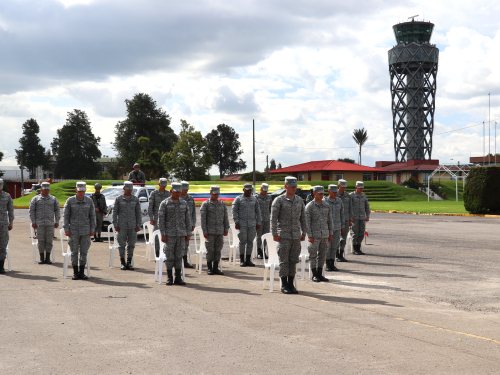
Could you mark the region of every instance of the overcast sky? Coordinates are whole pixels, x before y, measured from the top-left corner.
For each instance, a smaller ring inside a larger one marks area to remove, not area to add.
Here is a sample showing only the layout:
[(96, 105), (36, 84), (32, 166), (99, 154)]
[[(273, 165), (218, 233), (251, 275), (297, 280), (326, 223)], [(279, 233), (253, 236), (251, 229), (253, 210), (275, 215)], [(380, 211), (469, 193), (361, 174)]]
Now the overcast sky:
[[(500, 118), (500, 42), (499, 25), (500, 3), (496, 1), (404, 1), (368, 0), (348, 1), (324, 0), (232, 1), (102, 0), (1, 0), (0, 7), (0, 149), (4, 154), (2, 165), (15, 165), (14, 151), (22, 134), (21, 125), (29, 118), (36, 119), (41, 128), (41, 142), (46, 148), (65, 121), (67, 112), (76, 108), (86, 111), (92, 123), (94, 133), (102, 139), (100, 148), (103, 155), (113, 156), (114, 125), (125, 117), (125, 100), (140, 92), (148, 93), (171, 115), (174, 131), (179, 132), (181, 118), (205, 134), (222, 122), (234, 127), (239, 134), (249, 170), (252, 165), (252, 118), (256, 121), (257, 169), (264, 170), (266, 155), (285, 166), (308, 161), (347, 157), (357, 160), (357, 149), (351, 135), (354, 128), (368, 129), (369, 140), (363, 151), (363, 164), (373, 166), (377, 160), (394, 160), (391, 103), (387, 51), (395, 45), (392, 25), (417, 14), (435, 24), (432, 40), (440, 50), (434, 135), (432, 157), (444, 163), (468, 162), (469, 156), (481, 156), (483, 148), (483, 125), (456, 132), (448, 131), (488, 120), (488, 93), (491, 92), (491, 119)], [(491, 128), (491, 152), (495, 150), (493, 122)]]

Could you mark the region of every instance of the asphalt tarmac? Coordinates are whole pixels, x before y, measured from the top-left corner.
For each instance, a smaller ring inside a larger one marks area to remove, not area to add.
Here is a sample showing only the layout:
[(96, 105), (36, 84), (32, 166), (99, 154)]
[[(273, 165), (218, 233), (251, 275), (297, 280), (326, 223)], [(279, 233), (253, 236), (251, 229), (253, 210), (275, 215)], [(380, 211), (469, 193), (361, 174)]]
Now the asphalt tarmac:
[[(275, 292), (263, 289), (263, 262), (255, 259), (255, 268), (234, 266), (223, 261), (224, 276), (207, 276), (205, 264), (201, 276), (193, 270), (186, 270), (186, 287), (154, 283), (154, 262), (146, 260), (146, 247), (141, 236), (136, 248), (135, 263), (136, 271), (120, 271), (117, 253), (114, 268), (110, 269), (107, 243), (92, 244), (90, 251), (91, 278), (87, 281), (72, 281), (63, 277), (60, 244), (56, 242), (56, 263), (52, 265), (33, 264), (27, 210), (17, 210), (9, 245), (12, 258), (12, 271), (0, 277), (0, 374), (66, 374), (255, 373), (430, 374), (491, 374), (500, 372), (500, 325), (499, 220), (495, 218), (477, 218), (373, 213), (367, 228), (369, 236), (363, 246), (364, 256), (347, 255), (348, 263), (339, 263), (340, 272), (329, 272), (330, 283), (314, 283), (307, 279), (298, 281), (299, 295), (284, 295), (279, 292), (279, 281), (276, 274)], [(227, 241), (223, 255), (228, 253)]]

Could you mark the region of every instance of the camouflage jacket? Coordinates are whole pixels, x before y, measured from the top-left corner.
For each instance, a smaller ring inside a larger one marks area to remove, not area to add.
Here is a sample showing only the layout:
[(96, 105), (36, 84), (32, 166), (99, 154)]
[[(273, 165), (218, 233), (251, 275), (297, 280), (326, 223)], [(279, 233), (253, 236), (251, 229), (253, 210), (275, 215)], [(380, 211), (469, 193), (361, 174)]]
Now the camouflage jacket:
[(344, 193), (338, 193), (337, 197), (341, 199), (342, 199), (343, 203), (344, 211), (344, 219), (345, 221), (349, 221), (353, 218), (353, 214), (352, 197), (347, 191), (344, 191)]
[(136, 196), (132, 195), (128, 197), (122, 194), (116, 198), (113, 208), (113, 226), (124, 230), (131, 229), (138, 227), (140, 228), (142, 224), (142, 217), (141, 208), (139, 200)]
[(137, 180), (137, 183), (144, 183), (146, 182), (145, 175), (140, 169), (136, 174), (135, 170), (134, 170), (129, 173), (128, 180), (135, 183), (136, 182), (133, 180)]
[(259, 193), (254, 195), (257, 200), (258, 201), (261, 215), (261, 218), (263, 222), (268, 221), (270, 221), (271, 207), (272, 200), (271, 195), (267, 194), (263, 196)]
[(242, 227), (248, 227), (252, 226), (261, 225), (261, 217), (260, 208), (257, 200), (253, 195), (247, 198), (240, 194), (233, 202), (232, 209), (232, 213), (233, 219), (235, 224), (238, 224)]
[(107, 210), (106, 198), (105, 197), (102, 193), (96, 194), (98, 193), (93, 193), (95, 194), (91, 194), (90, 198), (91, 198), (94, 204), (95, 208), (99, 209), (99, 212), (97, 213), (105, 214)]
[(328, 203), (323, 200), (319, 203), (313, 201), (307, 204), (306, 208), (305, 208), (307, 224), (308, 231), (307, 232), (309, 238), (328, 238), (329, 235), (333, 235), (333, 224), (331, 212), (331, 209)]
[(229, 231), (229, 223), (226, 205), (223, 201), (219, 200), (214, 202), (209, 199), (202, 204), (200, 211), (201, 221), (201, 225), (204, 235), (207, 234), (221, 235)]
[(279, 236), (284, 239), (300, 239), (300, 237), (306, 235), (307, 229), (305, 210), (304, 202), (300, 197), (295, 195), (293, 199), (290, 199), (285, 193), (274, 199), (271, 209), (271, 231), (273, 236)]
[(2, 191), (0, 194), (0, 226), (13, 225), (14, 218), (14, 214), (13, 201), (9, 193)]
[(42, 196), (44, 195), (37, 195), (31, 199), (29, 207), (29, 212), (31, 223), (40, 226), (54, 226), (55, 223), (59, 223), (60, 217), (60, 206), (58, 200), (52, 195)]
[(89, 233), (94, 231), (96, 225), (95, 210), (94, 204), (89, 197), (85, 196), (81, 200), (75, 195), (66, 200), (63, 213), (64, 221), (63, 227), (65, 231), (70, 231), (72, 235), (89, 235)]
[(324, 198), (324, 201), (328, 203), (330, 207), (332, 216), (333, 226), (333, 230), (339, 230), (345, 227), (345, 215), (343, 203), (342, 199), (338, 196), (333, 200), (328, 197)]
[(158, 191), (160, 190), (156, 190), (150, 193), (149, 200), (148, 213), (150, 220), (154, 220), (155, 222), (155, 226), (158, 226), (158, 214), (160, 205), (162, 201), (170, 197), (171, 193), (167, 190), (163, 192)]
[(159, 220), (159, 227), (162, 236), (188, 236), (191, 232), (191, 225), (189, 209), (186, 201), (180, 199), (174, 200), (170, 197), (160, 203), (158, 218)]
[(355, 220), (363, 220), (370, 217), (370, 208), (367, 197), (365, 193), (357, 194), (354, 190), (350, 195), (352, 199), (352, 206), (353, 216)]
[(186, 196), (180, 196), (180, 199), (185, 200), (187, 204), (189, 209), (190, 215), (190, 219), (192, 226), (192, 227), (196, 225), (196, 208), (194, 199), (191, 195), (187, 194)]

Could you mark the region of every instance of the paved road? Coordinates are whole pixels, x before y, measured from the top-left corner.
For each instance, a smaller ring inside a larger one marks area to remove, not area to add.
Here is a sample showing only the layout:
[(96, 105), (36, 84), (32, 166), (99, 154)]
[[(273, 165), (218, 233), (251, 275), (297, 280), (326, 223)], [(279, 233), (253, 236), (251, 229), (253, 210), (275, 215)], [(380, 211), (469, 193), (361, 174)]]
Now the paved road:
[(429, 373), (465, 374), (478, 373), (498, 373), (500, 358), (499, 219), (407, 215), (374, 213), (367, 227), (370, 236), (364, 248), (365, 256), (348, 255), (349, 262), (340, 265), (341, 272), (328, 274), (332, 282), (319, 284), (298, 280), (299, 296), (287, 296), (262, 289), (263, 267), (247, 268), (233, 267), (223, 261), (225, 277), (211, 276), (187, 271), (187, 287), (169, 286), (154, 284), (154, 263), (146, 261), (144, 243), (137, 246), (136, 272), (108, 269), (109, 253), (105, 244), (91, 245), (91, 277), (89, 281), (74, 281), (62, 278), (61, 255), (52, 266), (32, 264), (28, 222), (21, 220), (23, 212), (16, 209), (16, 220), (10, 243), (14, 271), (0, 278), (0, 370), (2, 374), (35, 373), (44, 374), (57, 373), (264, 373), (344, 373), (348, 374)]

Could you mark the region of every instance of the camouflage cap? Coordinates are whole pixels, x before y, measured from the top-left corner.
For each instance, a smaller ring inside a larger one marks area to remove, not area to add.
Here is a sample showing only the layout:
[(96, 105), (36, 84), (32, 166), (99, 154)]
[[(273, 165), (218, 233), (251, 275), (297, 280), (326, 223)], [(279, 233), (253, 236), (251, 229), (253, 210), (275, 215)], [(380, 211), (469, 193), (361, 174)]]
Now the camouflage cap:
[(247, 184), (243, 184), (245, 185), (243, 186), (245, 190), (252, 190), (252, 184), (249, 183), (245, 183)]
[(296, 187), (297, 185), (297, 178), (296, 178), (292, 176), (289, 176), (285, 177), (285, 184), (287, 184), (291, 187)]
[(140, 168), (140, 164), (136, 163), (135, 163), (133, 167), (134, 168)]
[(102, 188), (102, 184), (98, 183), (97, 182), (94, 186), (95, 190), (101, 190)]
[(80, 181), (76, 183), (76, 187), (77, 191), (86, 191), (86, 182), (84, 182)]
[(160, 178), (159, 181), (159, 185), (161, 186), (165, 186), (165, 188), (168, 184), (168, 179), (166, 178)]
[(269, 185), (266, 183), (262, 183), (261, 188), (262, 190), (267, 192), (269, 188)]
[(181, 183), (183, 191), (184, 190), (189, 190), (189, 182), (187, 181), (182, 181)]
[(313, 186), (314, 192), (321, 194), (324, 194), (324, 187), (322, 186), (316, 185), (318, 186), (314, 186), (314, 188)]
[(212, 185), (210, 188), (210, 192), (214, 194), (220, 194), (220, 187), (216, 185)]
[(41, 185), (41, 189), (50, 190), (50, 183), (48, 182), (42, 182)]
[(36, 194), (41, 194), (41, 189), (37, 189), (36, 192)]
[(364, 183), (361, 181), (356, 181), (356, 187), (359, 188), (364, 188)]
[(339, 179), (341, 180), (338, 180), (339, 186), (343, 187), (347, 187), (347, 181), (343, 179)]
[(4, 183), (3, 179), (0, 179), (0, 188), (3, 188)]
[(174, 192), (181, 192), (182, 190), (182, 184), (177, 182), (173, 182), (171, 185), (171, 190)]
[(328, 190), (334, 192), (338, 192), (338, 186), (334, 184), (330, 184), (329, 186), (328, 184)]
[(133, 188), (133, 183), (130, 181), (125, 181), (124, 184), (124, 188), (127, 190), (132, 190)]

